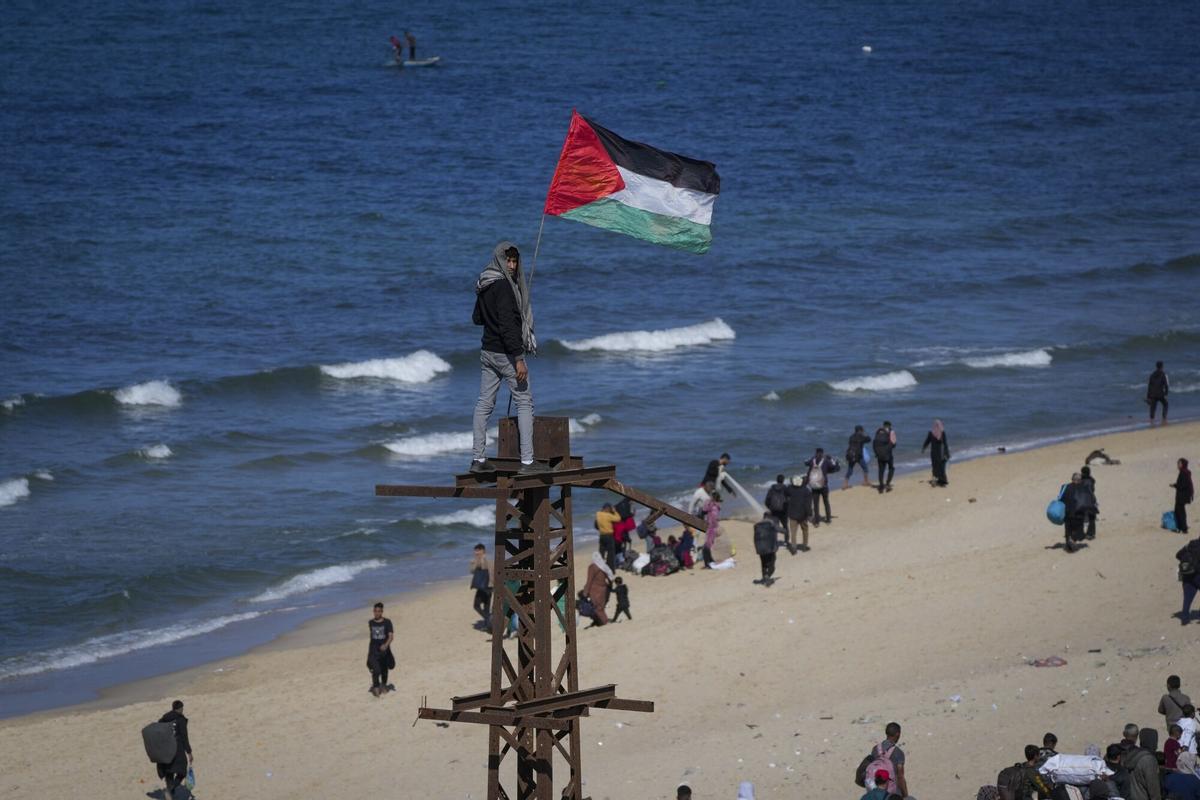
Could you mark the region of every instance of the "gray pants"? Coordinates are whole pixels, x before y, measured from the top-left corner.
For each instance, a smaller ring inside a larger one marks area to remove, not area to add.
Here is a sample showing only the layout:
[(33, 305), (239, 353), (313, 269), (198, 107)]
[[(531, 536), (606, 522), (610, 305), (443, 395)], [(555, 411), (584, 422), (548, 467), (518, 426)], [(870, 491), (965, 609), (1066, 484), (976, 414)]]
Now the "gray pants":
[(486, 430), (490, 417), (494, 409), (501, 382), (505, 382), (508, 386), (517, 411), (520, 440), (520, 457), (523, 463), (533, 462), (533, 400), (528, 380), (519, 384), (516, 377), (515, 358), (504, 354), (481, 350), (481, 368), (480, 391), (474, 414), (473, 439), (473, 458), (478, 461), (485, 460)]

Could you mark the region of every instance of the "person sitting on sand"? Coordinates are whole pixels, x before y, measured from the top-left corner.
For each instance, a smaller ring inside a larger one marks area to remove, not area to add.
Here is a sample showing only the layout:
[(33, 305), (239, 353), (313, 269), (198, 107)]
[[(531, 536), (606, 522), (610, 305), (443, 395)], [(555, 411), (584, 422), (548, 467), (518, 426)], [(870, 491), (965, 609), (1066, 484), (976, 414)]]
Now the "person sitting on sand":
[(1173, 771), (1165, 775), (1163, 783), (1168, 797), (1180, 800), (1200, 800), (1200, 769), (1197, 765), (1197, 754), (1186, 752), (1181, 752), (1178, 757)]
[(599, 552), (595, 552), (588, 567), (584, 588), (584, 592), (595, 608), (595, 624), (602, 626), (609, 622), (605, 609), (610, 583), (614, 576), (612, 571)]
[(695, 538), (693, 529), (684, 525), (684, 531), (677, 544), (672, 548), (682, 569), (690, 569), (694, 567), (694, 559), (693, 554)]

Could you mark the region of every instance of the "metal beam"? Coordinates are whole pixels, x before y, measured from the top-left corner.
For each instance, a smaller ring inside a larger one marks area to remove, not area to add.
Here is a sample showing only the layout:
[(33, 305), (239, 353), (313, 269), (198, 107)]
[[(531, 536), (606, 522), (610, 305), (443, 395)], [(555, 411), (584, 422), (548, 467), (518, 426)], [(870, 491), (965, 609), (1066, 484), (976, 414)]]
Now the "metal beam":
[(603, 487), (613, 492), (624, 496), (644, 506), (669, 517), (683, 524), (698, 530), (705, 530), (708, 525), (705, 521), (672, 505), (664, 502), (635, 488), (624, 484), (614, 477), (604, 481)]
[(436, 497), (483, 499), (496, 499), (501, 496), (497, 489), (493, 488), (473, 487), (448, 487), (409, 485), (390, 485), (380, 484), (375, 487), (375, 496)]
[(448, 709), (421, 707), (418, 711), (418, 718), (450, 722), (462, 722), (501, 726), (534, 728), (544, 730), (570, 730), (571, 719), (547, 717), (518, 715), (512, 712), (495, 710), (479, 711), (456, 711)]
[(655, 709), (655, 705), (653, 701), (634, 700), (617, 698), (596, 703), (594, 707), (614, 710), (652, 713)]
[(514, 709), (521, 713), (545, 713), (580, 706), (587, 706), (596, 705), (601, 701), (615, 698), (615, 684), (611, 684), (584, 690), (557, 694), (516, 703)]

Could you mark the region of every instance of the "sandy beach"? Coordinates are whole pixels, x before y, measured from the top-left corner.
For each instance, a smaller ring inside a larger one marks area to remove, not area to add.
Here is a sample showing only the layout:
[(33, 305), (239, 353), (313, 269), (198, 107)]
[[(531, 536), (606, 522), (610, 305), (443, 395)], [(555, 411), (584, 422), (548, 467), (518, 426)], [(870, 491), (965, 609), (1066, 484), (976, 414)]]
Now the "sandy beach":
[[(834, 523), (814, 530), (809, 554), (780, 553), (775, 586), (760, 588), (748, 523), (727, 524), (740, 564), (732, 571), (628, 579), (634, 620), (580, 632), (581, 686), (617, 683), (620, 696), (656, 701), (655, 714), (597, 711), (583, 723), (585, 791), (594, 799), (673, 798), (675, 784), (687, 779), (698, 798), (733, 798), (739, 780), (754, 781), (760, 798), (858, 797), (852, 770), (891, 719), (902, 723), (910, 792), (918, 798), (969, 798), (1047, 730), (1057, 733), (1063, 753), (1117, 740), (1124, 722), (1162, 727), (1155, 708), (1167, 673), (1181, 674), (1185, 691), (1200, 691), (1200, 627), (1180, 627), (1174, 553), (1187, 539), (1159, 528), (1160, 513), (1170, 507), (1175, 458), (1198, 454), (1200, 422), (1118, 434), (950, 465), (950, 487), (931, 488), (924, 473), (902, 477), (887, 496), (860, 486), (832, 493)], [(444, 706), (450, 697), (488, 688), (489, 636), (472, 628), (471, 594), (464, 578), (389, 602), (387, 614), (396, 623), (397, 692), (375, 700), (364, 663), (368, 610), (324, 618), (247, 655), (116, 689), (99, 703), (0, 722), (0, 795), (8, 799), (74, 796), (139, 798), (160, 786), (141, 748), (139, 730), (182, 697), (189, 717), (200, 798), (316, 798), (389, 797), (481, 798), (484, 794), (486, 733), (480, 726), (413, 723), (422, 698)], [(1101, 446), (1121, 465), (1093, 465), (1101, 511), (1098, 539), (1073, 555), (1061, 550), (1061, 530), (1045, 521), (1044, 506), (1090, 451)], [(1062, 668), (1033, 668), (1026, 661), (1055, 654), (1067, 660)], [(600, 493), (576, 500), (576, 514), (588, 514), (604, 500)], [(576, 558), (581, 575), (591, 551), (583, 547)], [(474, 538), (463, 538), (463, 573)]]

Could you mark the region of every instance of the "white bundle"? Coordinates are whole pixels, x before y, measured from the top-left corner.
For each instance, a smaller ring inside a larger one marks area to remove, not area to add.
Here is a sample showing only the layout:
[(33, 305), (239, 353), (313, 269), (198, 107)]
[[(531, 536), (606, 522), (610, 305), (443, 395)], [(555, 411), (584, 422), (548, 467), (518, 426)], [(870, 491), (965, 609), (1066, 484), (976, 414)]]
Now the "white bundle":
[(1048, 759), (1039, 769), (1040, 773), (1056, 783), (1083, 786), (1097, 779), (1106, 779), (1114, 774), (1101, 757), (1095, 756), (1058, 754)]

